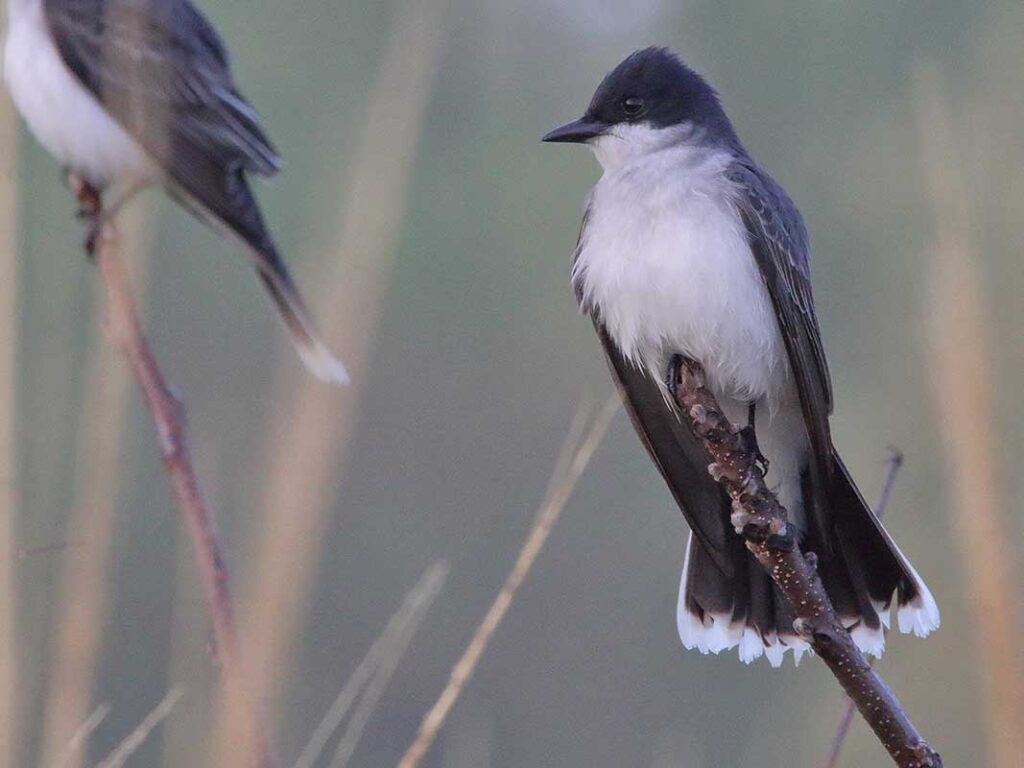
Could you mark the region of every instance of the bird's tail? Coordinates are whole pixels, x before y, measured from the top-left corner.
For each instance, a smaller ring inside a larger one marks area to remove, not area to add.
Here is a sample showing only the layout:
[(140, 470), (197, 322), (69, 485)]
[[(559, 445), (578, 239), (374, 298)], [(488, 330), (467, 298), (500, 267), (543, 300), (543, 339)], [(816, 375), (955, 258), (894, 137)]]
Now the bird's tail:
[(344, 365), (336, 358), (323, 341), (317, 328), (283, 262), (275, 251), (260, 253), (256, 263), (258, 273), (287, 328), (293, 345), (305, 366), (319, 379), (340, 384), (348, 384), (350, 380)]
[[(818, 553), (819, 575), (841, 619), (862, 651), (877, 657), (884, 651), (884, 630), (890, 627), (890, 611), (895, 593), (899, 631), (923, 637), (939, 626), (939, 610), (928, 588), (882, 526), (857, 489), (838, 455), (833, 454), (834, 467), (830, 501), (833, 543), (832, 550), (808, 539), (801, 543), (802, 550)], [(793, 650), (797, 661), (809, 645), (793, 631), (793, 613), (778, 590), (737, 535), (731, 538), (727, 553), (734, 573), (727, 576), (691, 535), (684, 565), (677, 616), (682, 644), (710, 654), (738, 646), (740, 659), (748, 663), (764, 654), (774, 667), (781, 665), (787, 650)]]
[(215, 230), (245, 248), (287, 328), (294, 346), (306, 367), (321, 380), (342, 384), (349, 384), (349, 377), (343, 365), (331, 352), (323, 341), (264, 223), (255, 199), (240, 168), (229, 174), (207, 156), (186, 145), (178, 148), (177, 177), (172, 173), (168, 189), (184, 207)]

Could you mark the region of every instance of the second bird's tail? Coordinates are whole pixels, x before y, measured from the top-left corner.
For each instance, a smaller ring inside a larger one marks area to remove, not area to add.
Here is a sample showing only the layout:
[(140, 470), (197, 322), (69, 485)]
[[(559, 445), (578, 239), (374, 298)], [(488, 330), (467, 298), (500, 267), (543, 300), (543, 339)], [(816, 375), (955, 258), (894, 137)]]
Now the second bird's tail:
[(292, 343), (305, 366), (320, 380), (341, 384), (348, 384), (350, 380), (344, 365), (336, 358), (323, 341), (317, 328), (297, 288), (280, 258), (275, 251), (260, 253), (257, 259), (257, 271), (288, 330)]

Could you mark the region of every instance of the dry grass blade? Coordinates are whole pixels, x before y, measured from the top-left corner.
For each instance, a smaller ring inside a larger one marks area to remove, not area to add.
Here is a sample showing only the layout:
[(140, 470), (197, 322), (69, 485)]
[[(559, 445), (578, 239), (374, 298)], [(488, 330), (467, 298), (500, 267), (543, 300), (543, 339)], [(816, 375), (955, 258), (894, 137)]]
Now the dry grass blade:
[(123, 740), (120, 745), (97, 765), (97, 768), (122, 768), (133, 754), (143, 745), (150, 734), (171, 712), (184, 693), (180, 688), (174, 688), (167, 695), (139, 725), (136, 729)]
[[(379, 301), (388, 282), (395, 241), (400, 229), (424, 120), (438, 72), (446, 0), (402, 3), (377, 73), (363, 130), (354, 155), (359, 160), (349, 180), (339, 179), (333, 188), (346, 191), (343, 210), (322, 212), (321, 220), (341, 225), (327, 227), (314, 246), (318, 254), (331, 253), (334, 272), (320, 279), (324, 291), (313, 304), (322, 310), (323, 329), (332, 347), (340, 352), (353, 375), (353, 385), (345, 392), (302, 377), (286, 376), (279, 389), (266, 443), (266, 488), (260, 495), (263, 516), (252, 528), (260, 532), (247, 561), (260, 564), (243, 603), (242, 626), (253, 691), (274, 711), (287, 675), (293, 644), (304, 616), (334, 487), (344, 470), (348, 445), (379, 310)], [(213, 741), (211, 764), (221, 767), (249, 764), (244, 751), (237, 748), (237, 706), (225, 701)]]
[[(341, 691), (318, 726), (295, 764), (293, 768), (312, 768), (329, 740), (341, 725), (354, 703), (367, 686), (383, 676), (385, 685), (390, 675), (382, 675), (381, 670), (385, 668), (396, 668), (408, 645), (442, 588), (448, 572), (448, 562), (441, 561), (430, 566), (404, 598), (403, 603), (391, 618), (366, 655), (346, 682)], [(362, 700), (370, 698), (369, 690)]]
[(381, 651), (378, 666), (358, 703), (347, 728), (340, 740), (331, 763), (332, 768), (346, 768), (358, 745), (366, 726), (427, 612), (441, 590), (449, 568), (446, 563), (433, 566), (424, 577), (418, 594), (412, 597), (408, 615), (403, 623), (388, 639)]
[(399, 768), (414, 768), (418, 766), (435, 740), (448, 715), (474, 671), (495, 632), (506, 614), (516, 594), (532, 567), (594, 452), (601, 441), (613, 416), (619, 407), (619, 400), (616, 394), (607, 401), (577, 443), (575, 436), (580, 416), (579, 412), (559, 457), (546, 497), (539, 510), (534, 523), (511, 571), (502, 586), (494, 602), (475, 632), (469, 644), (451, 672), (449, 681), (436, 702), (424, 717), (416, 737), (399, 763)]
[(914, 89), (924, 166), (935, 207), (938, 237), (934, 249), (930, 320), (931, 350), (929, 380), (946, 453), (955, 543), (959, 545), (977, 649), (986, 694), (983, 698), (991, 761), (993, 768), (1019, 768), (1024, 749), (1024, 730), (1020, 726), (1024, 703), (1024, 672), (1019, 641), (1021, 626), (1018, 610), (1015, 563), (1007, 515), (1007, 499), (993, 398), (991, 325), (971, 232), (971, 221), (957, 139), (938, 73), (933, 67), (921, 66), (918, 70)]
[(13, 568), (15, 547), (14, 526), (15, 502), (17, 497), (13, 443), (16, 355), (19, 321), (17, 245), (18, 241), (16, 176), (14, 166), (17, 162), (17, 125), (13, 107), (7, 97), (0, 98), (0, 314), (0, 444), (0, 768), (13, 768), (17, 763), (17, 735), (19, 731), (16, 719), (20, 687), (18, 682), (15, 646), (15, 610)]
[(89, 738), (109, 715), (111, 708), (109, 704), (104, 703), (96, 707), (74, 733), (65, 747), (63, 755), (53, 763), (42, 763), (46, 765), (52, 765), (52, 768), (68, 768), (74, 761), (80, 761), (80, 756), (86, 743)]

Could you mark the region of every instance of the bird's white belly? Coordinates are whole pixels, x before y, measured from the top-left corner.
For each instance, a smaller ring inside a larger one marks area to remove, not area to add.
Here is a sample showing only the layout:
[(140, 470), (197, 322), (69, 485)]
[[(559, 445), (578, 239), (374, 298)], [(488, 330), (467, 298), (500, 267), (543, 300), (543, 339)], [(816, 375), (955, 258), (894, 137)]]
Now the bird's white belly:
[(143, 178), (152, 174), (152, 163), (141, 148), (106, 112), (95, 98), (76, 78), (63, 62), (47, 29), (41, 3), (19, 4), (10, 8), (9, 28), (4, 53), (4, 77), (14, 102), (38, 141), (63, 165), (73, 170), (94, 185), (101, 187), (121, 178)]
[(648, 366), (657, 380), (663, 378), (668, 357), (679, 352), (701, 363), (715, 392), (740, 401), (766, 401), (771, 408), (781, 403), (787, 394), (788, 362), (773, 306), (747, 241), (745, 230), (722, 183), (710, 185), (702, 175), (717, 169), (691, 168), (688, 182), (666, 184), (663, 174), (657, 183), (646, 184), (642, 171), (633, 180), (609, 173), (595, 186), (590, 205), (590, 214), (576, 266), (588, 302), (598, 308), (603, 323), (623, 353), (638, 364)]
[(680, 353), (702, 364), (711, 388), (731, 422), (746, 425), (749, 402), (758, 404), (756, 430), (761, 450), (772, 462), (770, 482), (799, 528), (804, 526), (800, 477), (808, 449), (800, 403), (772, 302), (748, 243), (746, 232), (721, 173), (721, 161), (713, 157), (696, 160), (684, 148), (636, 167), (606, 174), (592, 191), (588, 218), (575, 267), (575, 278), (583, 290), (584, 302), (595, 309), (621, 352), (663, 385), (670, 356)]

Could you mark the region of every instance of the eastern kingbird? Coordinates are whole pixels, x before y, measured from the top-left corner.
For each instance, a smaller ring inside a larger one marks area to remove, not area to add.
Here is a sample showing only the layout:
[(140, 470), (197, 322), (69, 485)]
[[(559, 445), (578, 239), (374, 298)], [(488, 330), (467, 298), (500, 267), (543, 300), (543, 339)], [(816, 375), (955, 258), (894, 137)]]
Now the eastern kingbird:
[(583, 117), (548, 133), (543, 141), (588, 144), (604, 170), (588, 197), (572, 268), (572, 280), (581, 309), (592, 318), (636, 430), (665, 479), (692, 532), (686, 549), (677, 614), (679, 634), (685, 647), (713, 653), (738, 646), (740, 658), (747, 663), (764, 654), (777, 667), (791, 648), (797, 661), (808, 645), (794, 633), (792, 611), (730, 525), (730, 499), (708, 473), (709, 455), (681, 419), (665, 383), (671, 359), (681, 354), (702, 364), (710, 387), (732, 422), (751, 426), (771, 467), (770, 482), (799, 531), (802, 549), (816, 553), (820, 575), (838, 613), (863, 651), (880, 656), (895, 592), (899, 630), (925, 636), (939, 625), (939, 612), (930, 592), (863, 499), (833, 447), (829, 425), (833, 394), (811, 293), (807, 235), (800, 213), (781, 187), (747, 154), (712, 87), (665, 48), (650, 48), (631, 55), (603, 79)]
[(245, 175), (271, 176), (279, 170), (281, 160), (260, 126), (258, 116), (234, 86), (225, 45), (215, 30), (188, 0), (8, 0), (8, 32), (4, 55), (6, 81), (15, 104), (38, 140), (66, 169), (95, 190), (105, 192), (108, 215), (141, 186), (159, 182), (194, 215), (244, 245), (277, 308), (304, 363), (318, 377), (343, 384), (349, 380), (343, 366), (326, 347), (266, 227)]

